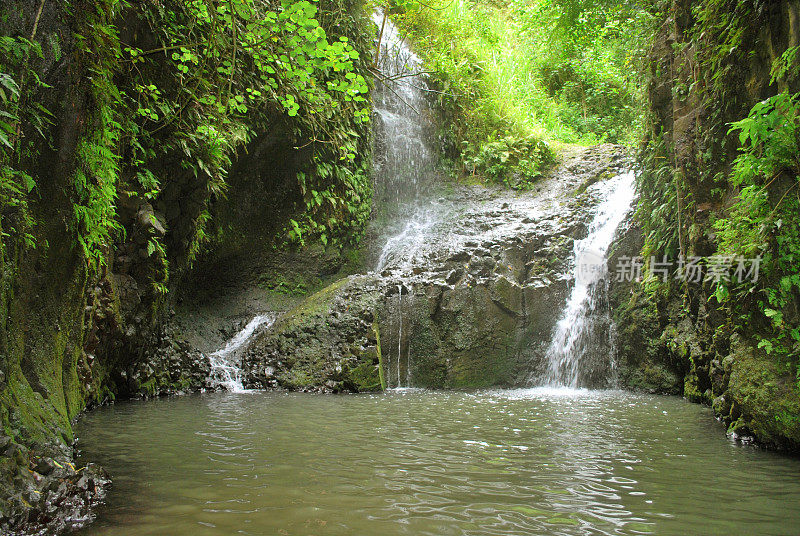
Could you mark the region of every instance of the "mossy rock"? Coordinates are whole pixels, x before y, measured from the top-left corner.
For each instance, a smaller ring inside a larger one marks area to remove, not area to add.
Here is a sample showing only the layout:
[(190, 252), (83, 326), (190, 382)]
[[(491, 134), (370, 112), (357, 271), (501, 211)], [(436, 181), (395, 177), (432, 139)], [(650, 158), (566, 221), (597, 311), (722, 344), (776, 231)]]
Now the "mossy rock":
[(730, 397), (732, 403), (731, 412), (727, 417), (731, 420), (730, 429), (740, 434), (751, 435), (764, 444), (796, 451), (800, 450), (800, 393), (796, 379), (786, 372), (775, 356), (771, 356), (737, 336), (732, 337), (731, 354), (734, 358), (726, 397)]
[(348, 370), (346, 374), (347, 381), (355, 392), (360, 392), (381, 391), (382, 385), (379, 369), (379, 360), (378, 353), (376, 348), (370, 348), (360, 356), (358, 365), (354, 368)]
[(676, 372), (658, 364), (644, 363), (640, 367), (634, 368), (624, 368), (620, 375), (623, 383), (629, 388), (637, 391), (641, 391), (654, 394), (668, 394), (677, 395), (681, 394), (683, 386), (682, 378)]

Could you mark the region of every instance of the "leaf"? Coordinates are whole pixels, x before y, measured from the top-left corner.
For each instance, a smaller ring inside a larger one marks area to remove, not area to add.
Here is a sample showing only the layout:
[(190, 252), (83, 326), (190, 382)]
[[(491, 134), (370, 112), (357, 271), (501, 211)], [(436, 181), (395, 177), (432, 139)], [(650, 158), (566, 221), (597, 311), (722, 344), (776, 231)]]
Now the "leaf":
[(3, 145), (7, 146), (8, 148), (13, 150), (13, 146), (10, 142), (7, 136), (1, 131), (0, 132), (0, 142)]
[(8, 89), (11, 93), (13, 97), (19, 97), (20, 93), (20, 87), (16, 82), (11, 76), (4, 73), (0, 73), (0, 84)]
[(765, 350), (768, 355), (772, 352), (773, 348), (773, 346), (772, 342), (766, 339), (762, 339), (758, 344), (758, 348), (763, 349)]
[(34, 180), (31, 176), (26, 173), (21, 173), (21, 178), (22, 176), (23, 183), (28, 193), (30, 193), (36, 185), (36, 184)]

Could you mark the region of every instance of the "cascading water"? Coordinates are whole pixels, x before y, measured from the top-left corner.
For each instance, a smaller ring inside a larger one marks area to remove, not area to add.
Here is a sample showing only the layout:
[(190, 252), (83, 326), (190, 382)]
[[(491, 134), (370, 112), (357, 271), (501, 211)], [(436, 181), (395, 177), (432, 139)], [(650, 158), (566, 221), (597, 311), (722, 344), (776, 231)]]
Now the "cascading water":
[[(406, 369), (406, 387), (411, 387), (412, 383), (412, 373), (411, 375), (413, 365), (412, 360), (412, 348), (411, 344), (407, 344)], [(407, 301), (409, 304), (413, 303), (413, 295), (412, 293), (413, 287), (409, 287), (408, 292), (408, 297)]]
[(412, 321), (411, 313), (413, 302), (413, 286), (400, 283), (397, 287), (397, 305), (392, 315), (393, 321), (397, 323), (396, 327), (397, 339), (396, 343), (386, 347), (388, 351), (387, 374), (388, 386), (393, 389), (404, 389), (412, 387), (412, 374), (413, 366), (410, 340)]
[(220, 388), (233, 392), (241, 392), (245, 391), (243, 384), (243, 375), (237, 359), (238, 350), (244, 346), (252, 337), (258, 328), (265, 324), (269, 327), (275, 319), (273, 314), (257, 315), (240, 331), (229, 340), (224, 347), (209, 355), (211, 370), (209, 376), (209, 384), (214, 388)]
[(413, 307), (412, 295), (406, 282), (409, 270), (423, 253), (429, 237), (441, 219), (445, 206), (434, 196), (434, 187), (438, 181), (436, 152), (432, 149), (434, 128), (432, 108), (425, 97), (425, 81), (419, 76), (421, 61), (405, 44), (396, 27), (388, 21), (382, 12), (376, 12), (373, 18), (380, 30), (381, 43), (378, 61), (379, 75), (373, 97), (376, 114), (375, 129), (376, 148), (374, 165), (375, 201), (383, 227), (378, 243), (383, 244), (375, 266), (375, 272), (394, 271), (405, 282), (398, 284), (397, 308), (393, 315), (396, 322), (397, 342), (387, 363), (387, 374), (390, 386), (396, 388), (412, 386), (412, 371), (410, 338), (412, 325), (409, 317), (404, 323), (403, 308), (410, 312)]
[(403, 325), (402, 304), (402, 285), (398, 285), (398, 322), (399, 326), (398, 331), (398, 343), (396, 364), (397, 378), (397, 387), (401, 387), (401, 369), (402, 341), (402, 337), (403, 333), (402, 329)]
[[(600, 350), (600, 356), (607, 364), (609, 353), (597, 336), (597, 331), (604, 331), (608, 342), (608, 329), (597, 330), (598, 317), (609, 315), (607, 309), (601, 306), (607, 280), (607, 265), (606, 256), (617, 229), (629, 212), (635, 195), (633, 172), (627, 172), (597, 185), (597, 191), (603, 197), (585, 238), (574, 243), (575, 283), (547, 350), (549, 366), (543, 378), (545, 385), (576, 388), (586, 383), (583, 377), (594, 364), (587, 362), (594, 350)], [(611, 322), (605, 322), (605, 327), (609, 326)]]
[(436, 153), (433, 149), (434, 126), (432, 109), (425, 96), (426, 86), (420, 74), (420, 60), (405, 44), (396, 27), (384, 18), (383, 12), (376, 12), (373, 19), (381, 31), (381, 44), (378, 65), (380, 74), (372, 97), (376, 114), (375, 129), (376, 148), (374, 164), (375, 204), (385, 225), (380, 243), (384, 243), (374, 270), (379, 272), (388, 269), (403, 269), (408, 267), (425, 244), (426, 238), (438, 221), (442, 206), (431, 195), (434, 185), (438, 182)]
[(436, 224), (440, 222), (441, 212), (444, 207), (436, 206), (435, 202), (431, 201), (431, 206), (417, 207), (407, 220), (400, 232), (387, 238), (382, 249), (376, 265), (375, 271), (380, 272), (388, 268), (394, 268), (402, 270), (410, 269), (424, 250), (428, 237), (434, 232)]

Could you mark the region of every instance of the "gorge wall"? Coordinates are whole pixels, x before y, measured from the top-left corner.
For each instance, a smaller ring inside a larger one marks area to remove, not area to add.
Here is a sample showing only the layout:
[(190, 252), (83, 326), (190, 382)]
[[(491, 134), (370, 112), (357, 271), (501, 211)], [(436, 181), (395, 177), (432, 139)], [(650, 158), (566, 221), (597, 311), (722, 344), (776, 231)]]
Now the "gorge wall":
[[(735, 437), (752, 438), (764, 444), (796, 450), (800, 447), (800, 395), (797, 378), (797, 345), (789, 336), (790, 326), (798, 326), (798, 288), (791, 283), (797, 260), (777, 263), (793, 240), (782, 236), (780, 216), (772, 217), (779, 210), (793, 211), (791, 190), (796, 186), (796, 172), (775, 165), (770, 177), (755, 178), (758, 194), (766, 200), (759, 229), (753, 228), (753, 247), (746, 251), (743, 238), (730, 239), (731, 233), (753, 226), (742, 215), (740, 195), (748, 187), (734, 161), (741, 153), (739, 131), (730, 132), (732, 123), (747, 117), (753, 106), (784, 91), (799, 90), (793, 56), (800, 41), (800, 5), (796, 2), (734, 2), (721, 0), (661, 2), (662, 18), (650, 54), (650, 83), (647, 89), (651, 111), (649, 139), (642, 157), (643, 171), (639, 180), (640, 200), (637, 219), (609, 261), (615, 266), (622, 257), (643, 257), (642, 282), (631, 284), (617, 283), (611, 292), (620, 335), (622, 376), (627, 385), (652, 391), (678, 394), (711, 405)], [(726, 280), (719, 286), (708, 270), (716, 255), (731, 257), (763, 257), (759, 282), (737, 286)], [(666, 259), (675, 268), (681, 258), (688, 260), (702, 257), (703, 278), (683, 280), (673, 271), (666, 279), (654, 274), (654, 263)], [(769, 144), (750, 148), (767, 159)], [(782, 318), (781, 326), (768, 321), (773, 310)], [(777, 76), (773, 66), (782, 62), (787, 66)], [(795, 115), (789, 115), (786, 124), (794, 125)], [(771, 298), (780, 287), (781, 300)]]
[[(190, 391), (205, 387), (209, 362), (168, 325), (177, 296), (194, 289), (196, 274), (230, 258), (245, 245), (259, 244), (259, 251), (280, 250), (324, 235), (331, 257), (339, 256), (342, 246), (362, 232), (370, 207), (369, 62), (374, 33), (366, 8), (358, 1), (268, 3), (234, 2), (211, 14), (195, 2), (4, 1), (0, 13), (0, 128), (0, 276), (0, 533), (22, 528), (32, 533), (69, 515), (81, 517), (104, 477), (87, 470), (79, 474), (69, 463), (73, 421), (85, 407), (123, 397)], [(305, 71), (287, 71), (280, 54), (309, 59)], [(260, 32), (273, 43), (268, 49), (249, 32)]]

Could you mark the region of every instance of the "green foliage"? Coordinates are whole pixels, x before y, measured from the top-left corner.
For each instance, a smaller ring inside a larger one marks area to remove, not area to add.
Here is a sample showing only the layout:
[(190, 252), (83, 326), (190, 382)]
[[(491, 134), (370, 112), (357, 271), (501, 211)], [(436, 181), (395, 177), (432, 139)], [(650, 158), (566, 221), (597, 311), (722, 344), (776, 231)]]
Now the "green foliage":
[(646, 51), (650, 44), (654, 19), (645, 2), (634, 3), (616, 0), (543, 0), (535, 3), (520, 3), (518, 17), (524, 21), (524, 35), (538, 46), (531, 59), (541, 85), (552, 102), (553, 112), (549, 129), (558, 132), (561, 140), (588, 143), (607, 141), (632, 144), (638, 141), (643, 126), (641, 121), (644, 102), (642, 72)]
[(35, 133), (37, 141), (45, 138), (52, 116), (51, 112), (32, 98), (39, 90), (47, 87), (31, 66), (31, 58), (42, 58), (40, 43), (21, 37), (0, 36), (0, 208), (0, 251), (7, 238), (17, 237), (28, 247), (35, 247), (35, 239), (31, 231), (35, 223), (28, 210), (28, 197), (37, 185), (35, 179), (22, 169), (21, 160), (31, 154), (34, 141), (26, 139), (26, 132)]
[(640, 195), (636, 213), (637, 218), (645, 230), (645, 241), (642, 256), (648, 259), (652, 254), (660, 257), (664, 255), (671, 259), (677, 258), (681, 253), (679, 235), (681, 227), (678, 194), (682, 189), (683, 178), (674, 172), (667, 159), (669, 148), (663, 137), (659, 136), (650, 142), (640, 156), (641, 170), (637, 177), (637, 185)]
[(773, 64), (770, 75), (771, 77), (771, 83), (788, 79), (796, 76), (800, 71), (800, 46), (797, 46), (789, 48), (780, 55)]
[[(727, 168), (737, 147), (733, 136), (726, 136), (729, 123), (742, 117), (750, 97), (744, 88), (762, 82), (752, 68), (753, 55), (770, 11), (769, 3), (726, 0), (706, 0), (680, 6), (666, 2), (654, 2), (653, 12), (663, 23), (649, 62), (650, 96), (654, 114), (649, 117), (648, 143), (640, 156), (643, 171), (638, 178), (640, 197), (638, 215), (646, 235), (644, 256), (665, 254), (672, 259), (678, 255), (707, 254), (708, 242), (715, 240), (704, 218), (723, 204), (736, 185), (729, 181)], [(771, 70), (772, 82), (797, 70), (789, 64), (796, 54), (789, 48)], [(685, 122), (679, 127), (673, 109), (685, 110), (691, 126)], [(671, 95), (662, 94), (671, 86)]]
[[(137, 263), (137, 278), (147, 290), (154, 319), (175, 275), (190, 267), (213, 235), (212, 205), (226, 195), (227, 178), (238, 156), (257, 138), (279, 136), (298, 148), (304, 167), (296, 177), (301, 198), (292, 200), (297, 233), (278, 236), (275, 243), (332, 243), (358, 239), (370, 212), (370, 114), (368, 61), (373, 35), (367, 10), (359, 0), (221, 0), (99, 0), (71, 0), (51, 9), (63, 10), (63, 22), (41, 20), (37, 31), (21, 27), (0, 38), (0, 253), (36, 244), (36, 217), (49, 216), (56, 204), (68, 234), (95, 277), (119, 250), (124, 261)], [(37, 175), (54, 156), (52, 151), (57, 151), (68, 177)], [(44, 103), (54, 106), (66, 134), (53, 128), (55, 119)], [(141, 214), (158, 215), (151, 226)], [(59, 85), (52, 89), (43, 79)]]
[(314, 282), (308, 282), (301, 274), (280, 274), (262, 274), (259, 279), (259, 286), (265, 289), (286, 295), (295, 296), (301, 296), (308, 293), (309, 287), (314, 286)]
[[(309, 236), (317, 238), (324, 246), (331, 242), (356, 243), (369, 218), (371, 211), (372, 184), (368, 172), (368, 163), (363, 161), (356, 165), (348, 166), (316, 155), (307, 172), (298, 172), (298, 180), (305, 205), (305, 209), (298, 221), (291, 219), (286, 233), (289, 242), (304, 245)], [(358, 144), (352, 143), (351, 150), (356, 152)]]
[(121, 56), (119, 40), (116, 30), (111, 24), (119, 8), (119, 3), (115, 1), (105, 1), (97, 4), (95, 9), (86, 11), (77, 19), (76, 48), (84, 63), (81, 67), (94, 74), (87, 83), (86, 91), (92, 101), (85, 112), (89, 115), (83, 123), (76, 149), (75, 160), (76, 167), (73, 177), (73, 204), (75, 236), (90, 269), (96, 270), (105, 263), (108, 251), (115, 239), (119, 238), (123, 228), (117, 219), (116, 206), (120, 169), (119, 143), (124, 133), (118, 107), (123, 97), (113, 80), (116, 65)]
[[(502, 139), (515, 145), (527, 143), (537, 145), (535, 141), (543, 137), (544, 131), (529, 116), (531, 111), (518, 95), (516, 84), (520, 74), (529, 72), (528, 66), (518, 62), (525, 57), (515, 48), (503, 46), (513, 32), (514, 25), (511, 15), (506, 9), (487, 4), (460, 0), (427, 4), (410, 0), (395, 2), (399, 12), (391, 16), (398, 26), (411, 34), (415, 50), (422, 56), (437, 105), (444, 113), (443, 123), (444, 136), (452, 145), (450, 157), (458, 162), (456, 168), (469, 174), (491, 170), (488, 178), (495, 180), (511, 179), (512, 166), (493, 162), (493, 155), (501, 152), (496, 145)], [(544, 168), (546, 161), (535, 161), (537, 154), (521, 155), (521, 159), (528, 159), (538, 171)]]
[(504, 182), (507, 186), (517, 189), (527, 189), (531, 187), (534, 180), (541, 176), (541, 166), (552, 161), (550, 150), (545, 143), (532, 137), (522, 139), (509, 135), (499, 139), (486, 142), (477, 147), (470, 145), (468, 141), (463, 141), (462, 159), (466, 174), (484, 176), (495, 182)]
[(741, 85), (743, 75), (747, 76), (749, 58), (744, 55), (756, 40), (756, 33), (760, 31), (759, 22), (760, 17), (768, 13), (769, 2), (745, 2), (730, 0), (708, 0), (694, 4), (692, 11), (697, 20), (692, 36), (697, 45), (694, 59), (686, 53), (684, 60), (687, 64), (696, 68), (701, 65), (709, 75), (702, 85), (703, 98), (716, 101), (719, 107), (718, 114), (731, 111), (740, 115), (735, 108), (738, 104), (735, 99), (720, 98), (732, 91), (732, 84)]
[[(231, 124), (254, 107), (263, 107), (264, 103), (278, 102), (289, 117), (299, 116), (321, 136), (328, 133), (326, 119), (352, 102), (363, 104), (355, 111), (360, 120), (368, 122), (368, 112), (364, 105), (368, 86), (363, 76), (353, 73), (354, 61), (359, 57), (344, 35), (331, 42), (316, 18), (318, 7), (307, 0), (294, 1), (284, 0), (278, 5), (247, 0), (232, 0), (214, 5), (199, 1), (167, 3), (145, 2), (143, 13), (153, 29), (160, 34), (160, 47), (149, 50), (133, 47), (125, 47), (127, 60), (137, 72), (150, 61), (161, 66), (160, 55), (169, 53), (168, 66), (181, 86), (181, 92), (161, 87), (153, 80), (143, 80), (135, 85), (137, 114), (158, 126), (185, 121), (180, 113), (191, 103), (197, 105), (214, 119), (217, 126)], [(220, 128), (216, 134), (224, 138), (225, 134)]]
[[(662, 334), (660, 340), (668, 342), (671, 356), (689, 369), (683, 394), (701, 397), (707, 392), (713, 392), (715, 411), (767, 443), (793, 435), (783, 417), (796, 409), (798, 383), (792, 386), (791, 377), (797, 377), (800, 279), (797, 275), (800, 203), (797, 197), (799, 162), (797, 89), (798, 77), (797, 50), (780, 48), (793, 43), (784, 27), (773, 26), (785, 7), (771, 2), (738, 2), (734, 0), (704, 0), (700, 2), (660, 2), (660, 26), (650, 56), (648, 89), (650, 104), (648, 143), (642, 157), (643, 169), (637, 180), (640, 197), (637, 216), (645, 236), (644, 257), (665, 255), (674, 262), (677, 255), (707, 257), (709, 269), (716, 258), (732, 268), (728, 279), (691, 282), (672, 279), (665, 283), (652, 280), (672, 297), (655, 300), (666, 307), (666, 318), (677, 327)], [(695, 349), (676, 347), (684, 324), (696, 338)], [(751, 262), (739, 263), (737, 258), (760, 258), (758, 280), (746, 272)], [(719, 376), (712, 356), (723, 358), (724, 377)], [(779, 55), (771, 70), (764, 62), (765, 55)], [(779, 407), (787, 400), (794, 406), (787, 414)], [(776, 95), (758, 104), (756, 99)]]
[[(136, 123), (126, 128), (133, 133), (134, 162), (141, 195), (156, 199), (163, 182), (147, 170), (147, 163), (177, 150), (186, 155), (185, 167), (199, 180), (207, 180), (211, 196), (224, 195), (225, 180), (233, 155), (254, 136), (288, 120), (299, 145), (313, 145), (315, 162), (335, 162), (335, 172), (322, 174), (314, 163), (296, 177), (307, 202), (302, 228), (288, 230), (290, 241), (300, 243), (310, 236), (326, 241), (331, 236), (351, 231), (356, 235), (370, 197), (365, 183), (350, 180), (351, 175), (364, 173), (366, 163), (355, 155), (364, 152), (363, 125), (369, 122), (368, 86), (359, 54), (345, 34), (331, 40), (318, 19), (321, 14), (315, 2), (304, 1), (271, 3), (238, 0), (213, 5), (201, 2), (146, 3), (140, 14), (159, 37), (160, 46), (147, 50), (132, 45), (125, 48), (127, 78), (133, 80), (125, 94), (127, 106), (135, 111)], [(196, 218), (196, 233), (189, 245), (189, 262), (196, 257), (207, 238), (205, 228), (208, 221), (207, 213)], [(324, 208), (315, 203), (313, 192), (327, 197), (332, 205)], [(163, 68), (171, 71), (171, 77), (164, 77)]]
[[(313, 145), (311, 168), (298, 176), (308, 206), (298, 218), (304, 222), (303, 238), (316, 237), (324, 242), (349, 233), (355, 235), (369, 213), (370, 191), (366, 173), (368, 152), (369, 86), (363, 60), (347, 34), (329, 36), (319, 20), (344, 7), (328, 0), (326, 13), (320, 12), (316, 1), (257, 2), (253, 0), (231, 0), (220, 2), (167, 0), (85, 2), (74, 0), (64, 5), (71, 17), (76, 51), (73, 69), (92, 73), (75, 91), (87, 94), (86, 117), (80, 118), (71, 193), (74, 236), (89, 266), (95, 269), (105, 263), (114, 243), (125, 240), (125, 232), (116, 209), (120, 194), (134, 207), (137, 199), (162, 206), (164, 197), (193, 192), (192, 208), (181, 215), (191, 221), (189, 237), (169, 244), (167, 236), (149, 236), (148, 255), (158, 259), (160, 275), (153, 282), (162, 295), (171, 258), (190, 264), (208, 240), (209, 204), (225, 194), (226, 178), (236, 156), (250, 140), (279, 126), (301, 145)], [(3, 202), (3, 235), (21, 234), (31, 243), (28, 195), (36, 184), (23, 159), (37, 160), (42, 140), (35, 142), (27, 133), (28, 129), (46, 138), (53, 115), (40, 104), (47, 89), (29, 60), (33, 56), (42, 59), (42, 45), (34, 40), (0, 37), (0, 197)], [(43, 39), (56, 62), (62, 55), (59, 40), (44, 34)], [(132, 38), (123, 44), (117, 24), (123, 19)], [(337, 13), (339, 26), (352, 30), (355, 24)], [(366, 40), (364, 29), (357, 29), (356, 37)], [(329, 20), (328, 28), (337, 27), (336, 20)]]
[(748, 117), (732, 124), (731, 132), (737, 132), (741, 148), (729, 181), (740, 190), (736, 201), (724, 217), (718, 219), (714, 226), (718, 233), (719, 254), (729, 256), (762, 257), (758, 281), (730, 282), (719, 282), (715, 294), (717, 300), (731, 307), (743, 327), (755, 328), (765, 334), (758, 345), (769, 353), (776, 353), (795, 361), (800, 353), (800, 316), (797, 309), (800, 304), (800, 274), (796, 271), (800, 258), (800, 188), (800, 96), (783, 92), (753, 106)]
[[(514, 140), (514, 144), (524, 143), (533, 138), (559, 142), (597, 143), (602, 141), (631, 142), (637, 138), (643, 104), (638, 65), (643, 56), (653, 19), (648, 12), (625, 2), (569, 2), (552, 0), (500, 3), (472, 0), (444, 0), (432, 3), (409, 0), (396, 0), (398, 14), (394, 18), (401, 28), (409, 32), (429, 71), (436, 98), (452, 126), (447, 134), (457, 145), (459, 157), (465, 140), (470, 151), (465, 167), (470, 170), (477, 154), (498, 152), (496, 146), (483, 149), (483, 145)], [(538, 168), (547, 162), (536, 162), (536, 153), (527, 158)]]

